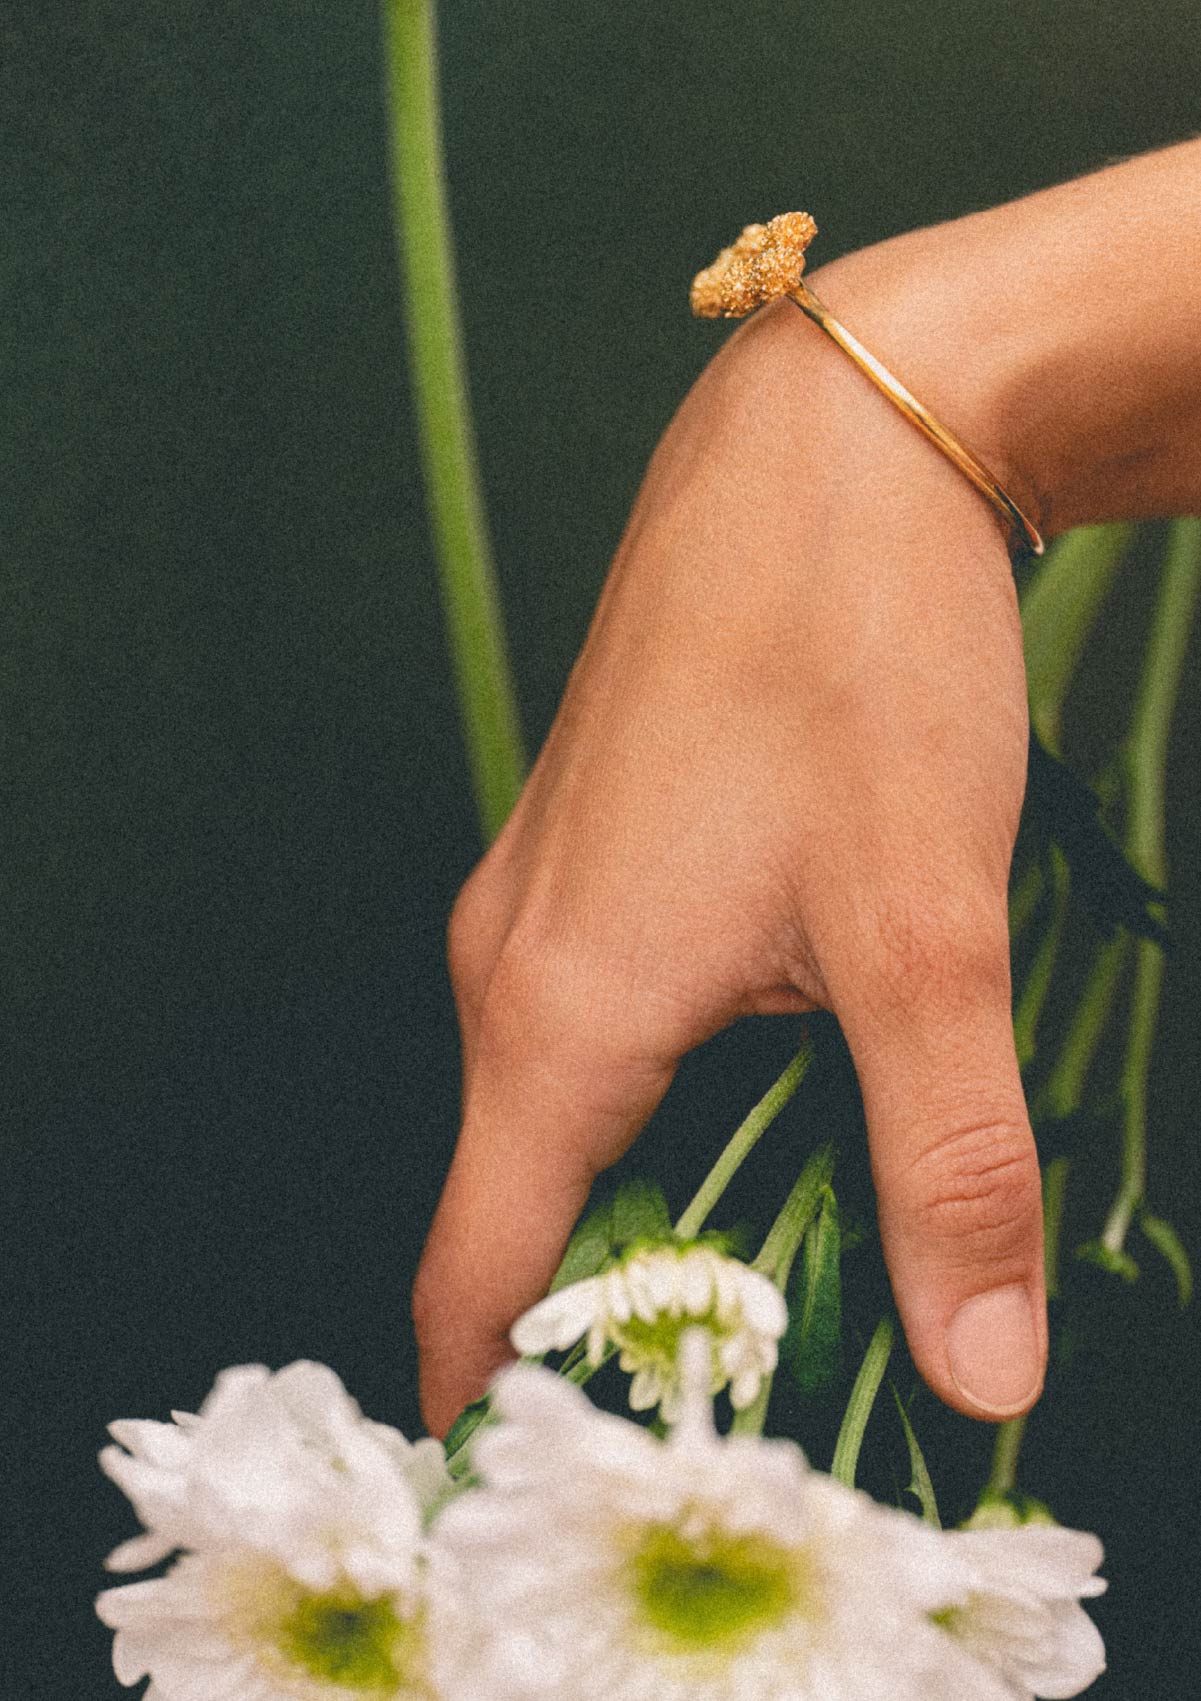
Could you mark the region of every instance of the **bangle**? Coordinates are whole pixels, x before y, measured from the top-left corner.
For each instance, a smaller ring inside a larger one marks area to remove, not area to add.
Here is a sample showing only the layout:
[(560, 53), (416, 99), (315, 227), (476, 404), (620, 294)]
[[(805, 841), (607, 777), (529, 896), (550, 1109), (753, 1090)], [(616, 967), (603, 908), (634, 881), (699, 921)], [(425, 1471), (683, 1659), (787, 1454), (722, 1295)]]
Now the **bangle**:
[(767, 225), (748, 225), (736, 242), (695, 278), (691, 292), (692, 312), (703, 317), (741, 317), (778, 296), (786, 296), (852, 360), (872, 383), (952, 462), (997, 511), (1011, 535), (1015, 552), (1036, 557), (1044, 553), (1044, 542), (1037, 528), (974, 452), (925, 408), (908, 389), (842, 325), (802, 281), (805, 251), (818, 229), (808, 213), (786, 213), (773, 218)]

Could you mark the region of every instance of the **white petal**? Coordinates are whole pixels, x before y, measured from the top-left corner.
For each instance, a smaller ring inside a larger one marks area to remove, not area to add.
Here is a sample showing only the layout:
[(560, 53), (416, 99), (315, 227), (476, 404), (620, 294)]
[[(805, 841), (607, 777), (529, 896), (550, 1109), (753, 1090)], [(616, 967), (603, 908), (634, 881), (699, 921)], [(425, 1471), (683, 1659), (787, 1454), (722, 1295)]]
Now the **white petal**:
[(712, 1262), (705, 1249), (697, 1247), (685, 1254), (680, 1261), (679, 1280), (684, 1309), (688, 1314), (698, 1317), (704, 1316), (712, 1306), (714, 1288)]
[(158, 1563), (173, 1551), (175, 1542), (152, 1532), (147, 1532), (123, 1542), (109, 1554), (104, 1563), (107, 1569), (116, 1572), (129, 1572), (146, 1569)]
[(739, 1287), (739, 1300), (744, 1316), (753, 1328), (777, 1340), (785, 1333), (788, 1319), (787, 1306), (783, 1296), (774, 1283), (760, 1273), (748, 1268), (743, 1271)]
[(754, 1401), (759, 1392), (762, 1378), (758, 1369), (751, 1369), (743, 1372), (734, 1379), (731, 1385), (730, 1395), (731, 1403), (736, 1410), (745, 1409)]
[(634, 1303), (629, 1287), (624, 1269), (620, 1266), (615, 1266), (601, 1278), (604, 1306), (606, 1311), (612, 1319), (618, 1323), (626, 1323), (633, 1313)]
[(633, 1376), (628, 1393), (630, 1408), (636, 1411), (649, 1410), (659, 1402), (662, 1390), (661, 1382), (657, 1372), (649, 1368), (641, 1368)]
[(515, 1349), (523, 1355), (534, 1355), (553, 1350), (565, 1350), (583, 1336), (595, 1318), (602, 1298), (600, 1279), (591, 1278), (567, 1286), (541, 1300), (515, 1322), (510, 1332), (510, 1339)]

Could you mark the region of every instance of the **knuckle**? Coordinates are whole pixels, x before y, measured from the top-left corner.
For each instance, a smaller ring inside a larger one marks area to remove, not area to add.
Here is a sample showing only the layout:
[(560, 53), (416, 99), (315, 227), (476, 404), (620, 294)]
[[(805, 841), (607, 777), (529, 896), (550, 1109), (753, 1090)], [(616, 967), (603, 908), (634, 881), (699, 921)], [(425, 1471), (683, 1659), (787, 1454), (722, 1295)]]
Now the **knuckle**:
[(481, 1012), (481, 1024), (485, 1037), (507, 1049), (525, 1040), (541, 1043), (570, 1033), (587, 1023), (589, 979), (581, 954), (539, 922), (523, 918), (510, 931), (493, 966)]
[(935, 1239), (943, 1252), (958, 1247), (970, 1261), (1027, 1263), (1041, 1232), (1041, 1186), (1037, 1154), (1027, 1128), (1013, 1121), (986, 1121), (959, 1125), (927, 1147), (906, 1172), (905, 1197), (925, 1235)]
[(494, 939), (498, 924), (498, 908), (485, 872), (485, 865), (481, 864), (462, 887), (452, 908), (447, 927), (447, 961), (452, 985), (458, 994), (471, 993), (486, 976), (487, 966), (494, 953)]
[(953, 896), (942, 893), (924, 902), (913, 898), (882, 908), (876, 917), (877, 975), (882, 991), (892, 1000), (906, 1003), (935, 1001), (943, 1006), (978, 1002), (983, 998), (1009, 998), (1009, 946), (1003, 911), (990, 897), (965, 892)]

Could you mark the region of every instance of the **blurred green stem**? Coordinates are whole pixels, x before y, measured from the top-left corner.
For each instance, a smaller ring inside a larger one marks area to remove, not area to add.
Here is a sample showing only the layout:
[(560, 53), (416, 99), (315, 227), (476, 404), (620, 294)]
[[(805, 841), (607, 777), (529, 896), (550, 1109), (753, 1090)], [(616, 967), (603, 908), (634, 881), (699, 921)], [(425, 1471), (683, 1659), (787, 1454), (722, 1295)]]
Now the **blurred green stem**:
[(1045, 1286), (1048, 1299), (1058, 1298), (1059, 1294), (1059, 1268), (1063, 1218), (1070, 1161), (1067, 1157), (1059, 1157), (1048, 1163), (1043, 1173), (1042, 1188), (1044, 1231), (1044, 1264)]
[(1022, 933), (1034, 914), (1043, 889), (1043, 872), (1040, 863), (1036, 859), (1026, 869), (1009, 899), (1009, 927), (1011, 938), (1015, 939)]
[(1020, 600), (1031, 719), (1044, 744), (1055, 753), (1059, 751), (1063, 706), (1075, 671), (1116, 572), (1127, 551), (1134, 529), (1126, 523), (1079, 528), (1058, 539)]
[(515, 802), (524, 778), (525, 760), (489, 540), (468, 393), (443, 158), (434, 0), (382, 0), (396, 234), (403, 286), (416, 419), (449, 644), (477, 808), (486, 839), (494, 838)]
[[(1179, 519), (1172, 525), (1130, 736), (1125, 752), (1127, 781), (1127, 850), (1138, 871), (1160, 888), (1166, 886), (1165, 801), (1169, 736), (1201, 584), (1201, 519)], [(1129, 1035), (1120, 1088), (1124, 1116), (1121, 1176), (1118, 1192), (1101, 1235), (1101, 1244), (1111, 1254), (1121, 1253), (1134, 1213), (1145, 1195), (1147, 1090), (1164, 968), (1162, 949), (1152, 942), (1140, 939), (1137, 944)]]
[[(1058, 1266), (1069, 1159), (1059, 1157), (1048, 1164), (1043, 1176), (1044, 1262), (1047, 1297), (1051, 1299), (1058, 1296)], [(981, 1497), (982, 1501), (1004, 1497), (1012, 1492), (1015, 1486), (1018, 1461), (1028, 1422), (1029, 1413), (998, 1425), (989, 1478)]]
[(1109, 1016), (1129, 950), (1129, 936), (1120, 930), (1104, 943), (1096, 954), (1089, 977), (1061, 1046), (1057, 1061), (1040, 1094), (1034, 1110), (1034, 1118), (1037, 1123), (1045, 1116), (1062, 1118), (1081, 1107), (1087, 1075)]
[(1015, 1045), (1020, 1069), (1025, 1070), (1035, 1056), (1037, 1031), (1050, 987), (1066, 920), (1070, 880), (1067, 860), (1057, 845), (1051, 844), (1048, 854), (1051, 912), (1026, 979), (1014, 1016)]

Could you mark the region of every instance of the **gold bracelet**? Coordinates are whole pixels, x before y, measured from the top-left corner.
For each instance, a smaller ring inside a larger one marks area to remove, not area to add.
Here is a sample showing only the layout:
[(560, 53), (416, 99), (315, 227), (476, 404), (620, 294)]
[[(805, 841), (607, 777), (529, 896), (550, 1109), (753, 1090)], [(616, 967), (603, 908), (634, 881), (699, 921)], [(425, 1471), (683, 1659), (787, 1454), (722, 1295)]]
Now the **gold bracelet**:
[(1044, 554), (1044, 542), (1037, 528), (981, 461), (957, 436), (935, 419), (910, 391), (843, 326), (802, 281), (805, 251), (818, 229), (807, 212), (779, 214), (766, 225), (748, 225), (734, 244), (693, 280), (691, 295), (692, 312), (703, 317), (741, 317), (778, 296), (786, 296), (842, 350), (872, 382), (971, 482), (1005, 521), (1018, 551), (1036, 557)]

